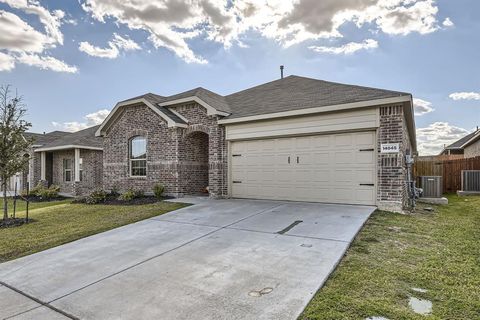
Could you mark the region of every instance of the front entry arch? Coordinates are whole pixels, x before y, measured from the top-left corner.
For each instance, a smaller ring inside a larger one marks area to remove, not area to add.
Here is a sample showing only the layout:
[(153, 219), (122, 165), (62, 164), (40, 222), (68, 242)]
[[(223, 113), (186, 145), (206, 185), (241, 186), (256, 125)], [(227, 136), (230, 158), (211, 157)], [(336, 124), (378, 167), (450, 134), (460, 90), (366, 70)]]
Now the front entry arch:
[(208, 194), (209, 178), (209, 135), (201, 131), (195, 131), (187, 134), (183, 140), (183, 147), (180, 153), (180, 179), (181, 193), (186, 194), (198, 195), (199, 194)]

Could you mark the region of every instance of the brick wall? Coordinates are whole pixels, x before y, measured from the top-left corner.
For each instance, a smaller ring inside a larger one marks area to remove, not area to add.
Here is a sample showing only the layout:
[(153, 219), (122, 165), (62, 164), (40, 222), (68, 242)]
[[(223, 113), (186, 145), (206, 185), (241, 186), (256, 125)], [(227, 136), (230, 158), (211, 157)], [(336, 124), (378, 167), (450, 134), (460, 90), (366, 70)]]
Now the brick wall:
[[(217, 122), (219, 120), (217, 116), (208, 116), (205, 108), (195, 103), (190, 103), (172, 108), (186, 118), (189, 122), (189, 127), (183, 130), (182, 138), (179, 145), (182, 149), (182, 144), (186, 142), (190, 133), (198, 131), (208, 134), (209, 139), (208, 144), (208, 168), (209, 192), (212, 197), (222, 197), (227, 195), (227, 158), (226, 149), (225, 130), (223, 126), (219, 126)], [(186, 163), (180, 163), (180, 171), (185, 170)], [(184, 191), (184, 193), (189, 193)]]
[(78, 181), (74, 183), (74, 195), (85, 195), (90, 194), (92, 190), (104, 187), (103, 186), (103, 151), (80, 149), (80, 157), (83, 163), (82, 168), (82, 181)]
[[(67, 150), (57, 151), (53, 152), (53, 157), (52, 184), (60, 186), (61, 192), (65, 193), (74, 194), (74, 168), (73, 164), (74, 160), (74, 150)], [(70, 159), (72, 162), (72, 178), (70, 182), (65, 181), (64, 176), (63, 159)]]
[[(380, 107), (380, 125), (378, 131), (378, 179), (377, 204), (380, 209), (391, 211), (400, 212), (407, 206), (407, 186), (406, 181), (407, 171), (405, 161), (405, 154), (411, 150), (411, 146), (403, 111), (403, 105), (393, 105), (389, 106)], [(382, 143), (399, 143), (400, 149), (399, 153), (384, 154), (380, 153), (380, 147)]]
[[(217, 125), (217, 116), (208, 116), (205, 108), (195, 103), (190, 103), (173, 108), (189, 121), (188, 128), (168, 128), (166, 122), (145, 105), (141, 104), (124, 107), (117, 117), (116, 121), (108, 129), (104, 138), (104, 153), (103, 157), (104, 165), (104, 185), (106, 189), (118, 188), (121, 192), (130, 188), (146, 192), (152, 192), (153, 186), (157, 183), (162, 183), (166, 188), (165, 193), (176, 196), (202, 192), (206, 186), (207, 176), (211, 196), (221, 196), (226, 195), (226, 154), (224, 130)], [(138, 135), (145, 136), (147, 140), (147, 177), (130, 177), (129, 170), (128, 151), (130, 138)]]

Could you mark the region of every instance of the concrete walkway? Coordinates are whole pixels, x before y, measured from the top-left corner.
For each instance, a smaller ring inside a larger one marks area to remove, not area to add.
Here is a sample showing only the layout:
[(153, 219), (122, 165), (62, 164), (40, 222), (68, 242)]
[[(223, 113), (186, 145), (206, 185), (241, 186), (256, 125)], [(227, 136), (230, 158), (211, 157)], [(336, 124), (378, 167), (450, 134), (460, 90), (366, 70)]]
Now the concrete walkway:
[(356, 234), (373, 211), (374, 207), (249, 200), (214, 200), (195, 198), (181, 201), (197, 203), (186, 208), (86, 238), (0, 265), (0, 318), (8, 319), (295, 319), (336, 266)]

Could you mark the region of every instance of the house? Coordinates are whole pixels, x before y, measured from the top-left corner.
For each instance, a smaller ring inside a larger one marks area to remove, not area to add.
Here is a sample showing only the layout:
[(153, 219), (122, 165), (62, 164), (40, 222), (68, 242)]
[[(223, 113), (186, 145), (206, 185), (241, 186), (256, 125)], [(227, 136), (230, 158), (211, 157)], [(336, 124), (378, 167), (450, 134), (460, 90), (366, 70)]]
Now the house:
[(336, 83), (296, 76), (290, 76), (224, 96), (202, 88), (198, 88), (170, 96), (162, 96), (149, 93), (119, 102), (101, 125), (73, 133), (55, 132), (43, 135), (32, 135), (36, 141), (32, 149), (28, 177), (31, 186), (41, 182), (46, 185), (58, 184), (64, 194), (83, 195), (96, 188), (125, 190), (134, 189), (150, 193), (156, 183), (164, 184), (167, 194), (179, 197), (192, 194), (208, 194), (213, 197), (227, 197), (373, 205), (385, 210), (400, 211), (407, 206), (407, 158), (416, 154), (415, 124), (412, 109), (412, 95), (407, 93)]
[(38, 147), (42, 146), (43, 144), (48, 143), (68, 133), (60, 131), (52, 131), (54, 132), (40, 134), (28, 132), (24, 133), (24, 138), (33, 140), (33, 144), (29, 150), (25, 150), (25, 155), (30, 156), (29, 167), (22, 171), (11, 177), (7, 186), (8, 191), (15, 191), (15, 184), (18, 194), (22, 190), (26, 188), (28, 182), (33, 181), (33, 172), (34, 154), (33, 150)]
[(464, 158), (469, 158), (473, 157), (480, 156), (480, 129), (477, 127), (475, 131), (465, 136), (451, 144), (443, 149), (440, 155), (463, 155)]
[[(167, 193), (176, 196), (209, 192), (212, 197), (227, 197), (373, 205), (382, 209), (401, 211), (407, 204), (407, 156), (416, 154), (416, 137), (411, 94), (406, 93), (330, 82), (296, 76), (291, 76), (223, 96), (200, 87), (168, 97), (149, 93), (117, 103), (107, 118), (96, 130), (95, 136), (103, 138), (103, 188), (124, 190), (132, 188), (150, 192), (157, 182), (165, 185)], [(74, 142), (61, 146), (78, 165), (80, 157), (73, 150), (89, 150)], [(57, 146), (48, 145), (35, 151), (40, 152), (58, 152)], [(100, 152), (100, 143), (94, 150)]]
[(85, 194), (96, 188), (102, 188), (103, 156), (102, 152), (103, 146), (103, 139), (94, 135), (99, 126), (97, 126), (71, 133), (56, 131), (44, 134), (25, 133), (26, 137), (35, 139), (30, 154), (30, 160), (28, 173), (25, 180), (30, 182), (30, 187), (34, 187), (40, 182), (47, 186), (54, 184), (59, 186), (62, 193), (73, 195), (80, 195)]

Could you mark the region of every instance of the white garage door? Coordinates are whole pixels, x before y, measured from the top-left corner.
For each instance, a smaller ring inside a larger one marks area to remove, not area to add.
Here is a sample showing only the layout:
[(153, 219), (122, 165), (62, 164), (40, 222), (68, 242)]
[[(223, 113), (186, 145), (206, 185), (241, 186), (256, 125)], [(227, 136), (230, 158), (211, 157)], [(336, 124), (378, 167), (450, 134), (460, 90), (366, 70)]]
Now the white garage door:
[(361, 132), (259, 140), (237, 141), (231, 143), (231, 192), (233, 197), (244, 198), (323, 202), (374, 205), (376, 196), (375, 177), (375, 132)]

